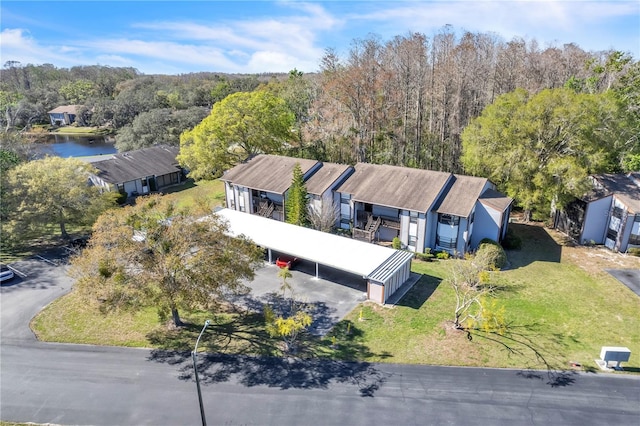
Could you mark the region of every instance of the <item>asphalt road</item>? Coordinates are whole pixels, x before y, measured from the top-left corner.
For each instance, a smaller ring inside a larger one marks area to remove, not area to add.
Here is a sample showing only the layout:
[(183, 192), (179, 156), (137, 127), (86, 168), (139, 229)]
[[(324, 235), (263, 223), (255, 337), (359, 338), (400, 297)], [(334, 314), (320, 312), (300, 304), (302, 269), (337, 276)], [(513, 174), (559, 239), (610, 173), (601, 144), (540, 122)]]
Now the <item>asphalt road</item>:
[[(640, 425), (640, 379), (636, 376), (570, 373), (549, 375), (545, 372), (384, 364), (324, 362), (238, 357), (218, 357), (199, 355), (199, 367), (205, 411), (209, 425), (363, 425), (488, 424)], [(201, 423), (190, 353), (165, 353), (151, 350), (39, 343), (30, 332), (26, 319), (51, 300), (68, 290), (69, 281), (62, 276), (62, 269), (36, 265), (40, 271), (11, 286), (3, 287), (0, 299), (2, 336), (0, 348), (0, 416), (1, 420), (72, 425), (190, 425)]]

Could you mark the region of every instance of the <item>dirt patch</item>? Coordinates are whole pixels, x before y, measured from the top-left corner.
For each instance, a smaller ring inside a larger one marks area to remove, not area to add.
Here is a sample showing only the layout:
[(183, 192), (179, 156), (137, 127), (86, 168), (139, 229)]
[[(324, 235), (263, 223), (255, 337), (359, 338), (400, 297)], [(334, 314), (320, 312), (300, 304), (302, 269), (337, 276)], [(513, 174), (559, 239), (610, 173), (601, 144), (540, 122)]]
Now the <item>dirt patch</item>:
[(540, 223), (531, 223), (528, 225), (542, 227), (548, 235), (561, 247), (561, 262), (573, 264), (581, 268), (593, 276), (607, 276), (606, 269), (619, 269), (640, 268), (640, 257), (633, 256), (612, 251), (602, 246), (584, 246), (578, 245), (572, 240), (565, 235), (554, 229), (549, 228)]

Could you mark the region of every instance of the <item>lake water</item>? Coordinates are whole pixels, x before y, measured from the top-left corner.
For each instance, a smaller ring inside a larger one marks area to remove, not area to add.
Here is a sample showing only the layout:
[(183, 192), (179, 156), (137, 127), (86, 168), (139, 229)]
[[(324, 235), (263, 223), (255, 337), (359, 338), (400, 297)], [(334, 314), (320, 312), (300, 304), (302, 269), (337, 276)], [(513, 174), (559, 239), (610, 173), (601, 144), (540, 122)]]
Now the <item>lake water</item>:
[(57, 156), (65, 158), (74, 157), (100, 155), (105, 155), (117, 153), (114, 143), (115, 141), (113, 137), (97, 136), (59, 135), (49, 135), (39, 144), (42, 155), (48, 155)]

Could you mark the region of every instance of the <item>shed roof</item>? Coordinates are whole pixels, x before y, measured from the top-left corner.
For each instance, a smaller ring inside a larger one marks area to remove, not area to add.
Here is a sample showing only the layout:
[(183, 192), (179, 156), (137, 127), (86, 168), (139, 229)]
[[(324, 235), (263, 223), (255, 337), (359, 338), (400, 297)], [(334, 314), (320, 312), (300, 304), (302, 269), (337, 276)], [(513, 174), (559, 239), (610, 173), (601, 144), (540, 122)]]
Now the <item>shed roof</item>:
[(113, 184), (117, 184), (142, 178), (149, 176), (160, 176), (176, 172), (180, 170), (176, 157), (179, 152), (179, 148), (172, 146), (156, 146), (137, 150), (115, 154), (112, 158), (101, 161), (93, 162), (93, 166), (99, 170), (98, 176), (105, 181)]
[(305, 183), (308, 194), (321, 195), (335, 184), (338, 179), (346, 172), (353, 169), (351, 166), (334, 163), (322, 163), (321, 168), (312, 175)]
[(258, 190), (280, 194), (285, 193), (290, 186), (292, 181), (294, 167), (296, 163), (300, 164), (301, 169), (304, 175), (319, 162), (315, 160), (296, 158), (274, 155), (261, 154), (257, 155), (225, 172), (220, 179), (241, 186)]
[(394, 272), (411, 258), (413, 254), (344, 237), (282, 222), (246, 213), (224, 208), (215, 213), (228, 221), (231, 235), (245, 235), (258, 245), (364, 277), (369, 278), (375, 273), (378, 280)]
[(479, 201), (483, 204), (497, 211), (504, 211), (513, 203), (513, 199), (493, 189), (488, 189), (479, 197)]
[(636, 214), (640, 214), (640, 185), (637, 172), (633, 172), (628, 174), (606, 174), (594, 175), (593, 178), (596, 182), (596, 186), (592, 192), (588, 194), (587, 199), (596, 199), (605, 197), (613, 194), (626, 205), (629, 210)]
[(83, 105), (62, 105), (64, 106), (59, 106), (55, 108), (52, 110), (48, 111), (48, 114), (64, 113), (68, 113), (76, 115), (77, 113), (77, 109), (81, 107)]
[(451, 177), (450, 173), (386, 165), (377, 165), (365, 163), (358, 163), (355, 167), (355, 171), (346, 182), (339, 187), (337, 191), (351, 194), (353, 200), (368, 203), (421, 212), (425, 212), (431, 208)]
[(469, 217), (474, 207), (476, 202), (489, 182), (486, 178), (475, 177), (463, 175), (453, 175), (452, 183), (440, 205), (435, 209), (439, 213), (448, 214), (463, 217)]

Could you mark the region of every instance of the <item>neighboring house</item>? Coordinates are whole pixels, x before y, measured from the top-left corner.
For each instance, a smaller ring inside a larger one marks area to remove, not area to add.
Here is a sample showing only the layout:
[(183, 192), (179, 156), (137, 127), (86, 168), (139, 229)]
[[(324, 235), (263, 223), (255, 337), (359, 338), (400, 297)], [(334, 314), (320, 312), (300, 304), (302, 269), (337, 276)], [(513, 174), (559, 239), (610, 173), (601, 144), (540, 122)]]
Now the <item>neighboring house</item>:
[(350, 217), (353, 237), (367, 240), (390, 241), (397, 237), (403, 246), (411, 251), (422, 252), (427, 248), (447, 251), (451, 253), (463, 253), (476, 248), (482, 238), (490, 238), (499, 242), (506, 234), (512, 199), (497, 192), (494, 185), (488, 179), (434, 171), (393, 166), (358, 163), (355, 167), (355, 173), (336, 190), (340, 194), (342, 218)]
[(340, 228), (352, 231), (354, 238), (369, 241), (391, 241), (398, 236), (404, 248), (422, 253), (426, 247), (462, 253), (474, 249), (483, 237), (499, 241), (505, 236), (512, 200), (496, 191), (494, 185), (486, 179), (441, 172), (393, 166), (358, 163), (355, 167), (318, 161), (271, 155), (259, 155), (225, 172), (221, 179), (225, 182), (227, 208), (284, 221), (284, 204), (295, 164), (300, 163), (312, 208), (320, 208), (322, 202), (333, 200), (340, 207), (340, 217), (336, 224)]
[(81, 105), (67, 105), (63, 106), (60, 106), (48, 112), (50, 120), (51, 125), (55, 126), (72, 125), (76, 120), (77, 112)]
[(640, 247), (640, 171), (626, 174), (605, 174), (590, 176), (594, 188), (583, 197), (572, 202), (564, 209), (555, 211), (554, 226), (582, 244), (603, 244), (610, 249), (615, 251), (624, 252), (633, 247)]
[(274, 155), (257, 155), (225, 172), (220, 179), (225, 183), (226, 206), (230, 209), (259, 215), (281, 221), (285, 221), (285, 210), (286, 194), (292, 182), (294, 168), (296, 163), (300, 165), (305, 181), (323, 165), (315, 160), (294, 158)]
[(150, 193), (171, 185), (177, 184), (183, 181), (184, 172), (175, 159), (179, 152), (179, 147), (167, 146), (156, 146), (117, 154), (114, 154), (111, 158), (91, 163), (98, 171), (97, 175), (91, 176), (91, 180), (94, 185), (125, 193), (129, 196), (133, 196)]

